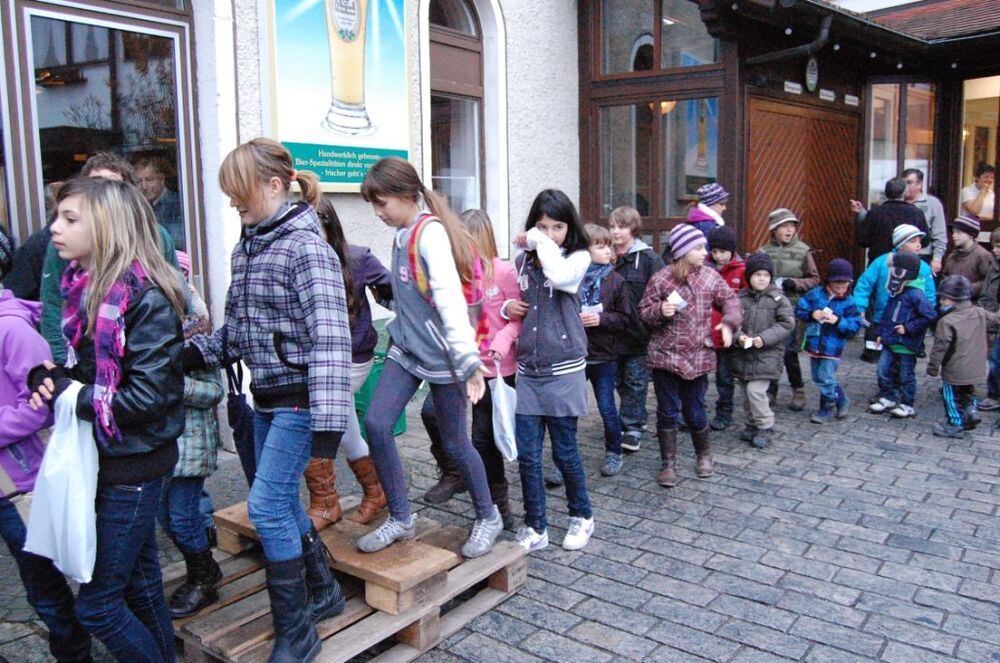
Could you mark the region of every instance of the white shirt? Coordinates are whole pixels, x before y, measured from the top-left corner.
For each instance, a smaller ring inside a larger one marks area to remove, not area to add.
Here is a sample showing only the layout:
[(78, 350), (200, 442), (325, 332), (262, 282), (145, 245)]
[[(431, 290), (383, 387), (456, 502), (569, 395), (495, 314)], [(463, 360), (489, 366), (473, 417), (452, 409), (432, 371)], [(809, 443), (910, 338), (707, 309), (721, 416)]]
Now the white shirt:
[[(995, 200), (995, 191), (991, 191), (985, 198), (981, 209), (978, 216), (982, 219), (989, 220), (993, 219)], [(980, 190), (974, 183), (969, 186), (962, 189), (960, 195), (960, 202), (963, 203), (974, 200), (980, 195)]]

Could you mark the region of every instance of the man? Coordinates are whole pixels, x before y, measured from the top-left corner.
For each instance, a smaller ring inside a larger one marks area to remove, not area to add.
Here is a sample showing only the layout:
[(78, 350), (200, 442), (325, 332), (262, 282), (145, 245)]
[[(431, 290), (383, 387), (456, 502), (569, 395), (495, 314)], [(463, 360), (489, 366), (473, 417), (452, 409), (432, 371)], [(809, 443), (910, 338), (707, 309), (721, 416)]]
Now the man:
[(162, 159), (156, 158), (144, 158), (136, 162), (135, 166), (136, 184), (153, 209), (159, 223), (168, 230), (176, 248), (185, 252), (186, 248), (185, 232), (180, 199), (178, 194), (165, 186), (165, 175), (167, 168)]
[(924, 233), (928, 233), (928, 225), (923, 212), (905, 200), (907, 185), (902, 177), (894, 177), (886, 182), (884, 190), (886, 201), (866, 213), (859, 201), (851, 201), (852, 209), (857, 212), (856, 240), (860, 246), (867, 248), (869, 262), (892, 250), (892, 231), (898, 226), (904, 224), (914, 225)]
[(962, 189), (960, 195), (962, 211), (977, 217), (982, 221), (992, 221), (994, 213), (995, 199), (994, 185), (995, 171), (994, 167), (988, 163), (982, 162), (977, 165), (974, 170), (974, 183)]
[(930, 232), (930, 244), (921, 249), (920, 254), (922, 259), (930, 264), (932, 272), (936, 277), (941, 271), (943, 257), (947, 249), (948, 234), (947, 223), (941, 201), (935, 196), (928, 194), (924, 191), (924, 174), (920, 169), (908, 168), (901, 173), (907, 185), (905, 199), (923, 212)]

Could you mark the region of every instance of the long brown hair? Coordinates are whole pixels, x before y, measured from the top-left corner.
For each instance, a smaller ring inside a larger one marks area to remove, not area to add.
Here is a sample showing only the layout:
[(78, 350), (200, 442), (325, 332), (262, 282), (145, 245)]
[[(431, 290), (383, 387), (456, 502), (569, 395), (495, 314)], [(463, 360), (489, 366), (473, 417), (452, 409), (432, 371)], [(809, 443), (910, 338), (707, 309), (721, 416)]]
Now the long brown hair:
[(219, 183), (224, 193), (238, 202), (245, 204), (259, 201), (262, 195), (261, 186), (276, 176), (283, 184), (286, 192), (290, 191), (291, 183), (295, 181), (300, 185), (301, 199), (316, 208), (322, 195), (318, 178), (312, 171), (298, 171), (294, 168), (291, 155), (287, 149), (279, 143), (271, 139), (259, 137), (238, 146), (225, 157), (219, 170)]
[(492, 223), (486, 212), (480, 209), (470, 209), (462, 212), (459, 219), (470, 235), (475, 244), (483, 266), (485, 283), (489, 283), (493, 281), (494, 274), (493, 269), (493, 260), (498, 257), (498, 253)]
[(321, 196), (316, 207), (316, 211), (320, 221), (320, 226), (325, 236), (327, 242), (336, 253), (340, 262), (346, 294), (349, 319), (352, 324), (361, 310), (361, 302), (354, 296), (353, 287), (353, 279), (347, 257), (348, 244), (338, 215), (331, 201), (325, 196)]

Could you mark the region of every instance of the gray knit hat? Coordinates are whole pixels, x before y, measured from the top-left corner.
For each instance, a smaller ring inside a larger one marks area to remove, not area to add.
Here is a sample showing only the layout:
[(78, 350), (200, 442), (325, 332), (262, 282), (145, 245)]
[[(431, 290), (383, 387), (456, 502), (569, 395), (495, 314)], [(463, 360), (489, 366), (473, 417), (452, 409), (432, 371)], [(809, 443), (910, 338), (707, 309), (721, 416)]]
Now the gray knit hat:
[(770, 213), (768, 219), (768, 225), (769, 231), (772, 231), (782, 224), (790, 222), (797, 224), (801, 222), (792, 211), (786, 208), (778, 208)]

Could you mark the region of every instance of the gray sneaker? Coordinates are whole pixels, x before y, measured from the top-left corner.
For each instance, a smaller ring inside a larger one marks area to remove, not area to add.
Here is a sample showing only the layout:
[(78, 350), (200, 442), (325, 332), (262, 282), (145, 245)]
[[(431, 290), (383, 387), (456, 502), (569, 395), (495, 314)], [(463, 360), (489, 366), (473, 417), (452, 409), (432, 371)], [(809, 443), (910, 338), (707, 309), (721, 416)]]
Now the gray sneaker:
[(503, 520), (498, 510), (494, 504), (492, 516), (488, 519), (476, 519), (469, 538), (462, 546), (461, 553), (465, 558), (470, 559), (482, 556), (490, 552), (497, 537), (503, 530)]
[(357, 546), (360, 551), (368, 553), (376, 552), (387, 547), (396, 541), (414, 539), (416, 532), (415, 526), (416, 520), (415, 514), (411, 514), (408, 522), (401, 521), (390, 516), (376, 529), (358, 539)]
[(620, 473), (623, 467), (623, 455), (610, 452), (606, 452), (605, 459), (600, 471), (603, 476), (614, 476)]

